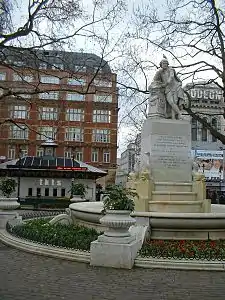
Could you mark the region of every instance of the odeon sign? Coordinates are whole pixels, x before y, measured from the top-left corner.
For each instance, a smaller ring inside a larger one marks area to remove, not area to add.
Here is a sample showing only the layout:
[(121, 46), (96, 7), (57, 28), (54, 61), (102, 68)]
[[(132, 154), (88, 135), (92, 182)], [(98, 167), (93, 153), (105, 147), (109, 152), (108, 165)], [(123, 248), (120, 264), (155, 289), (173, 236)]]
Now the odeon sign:
[(221, 100), (223, 99), (222, 90), (216, 89), (210, 89), (204, 88), (206, 89), (200, 88), (202, 89), (198, 88), (199, 89), (195, 88), (197, 89), (192, 89), (190, 90), (190, 94), (191, 98), (196, 99), (204, 99), (217, 100)]

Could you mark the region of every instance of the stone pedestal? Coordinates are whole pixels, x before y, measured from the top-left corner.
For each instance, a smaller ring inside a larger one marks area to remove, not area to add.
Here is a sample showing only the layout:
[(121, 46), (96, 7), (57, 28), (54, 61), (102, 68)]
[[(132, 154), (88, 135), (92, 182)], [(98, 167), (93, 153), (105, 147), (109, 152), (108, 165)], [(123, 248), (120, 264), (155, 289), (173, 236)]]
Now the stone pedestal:
[(16, 219), (19, 218), (19, 214), (15, 211), (3, 210), (1, 211), (0, 212), (0, 229), (4, 229), (6, 227), (6, 223), (10, 220)]
[(132, 242), (128, 243), (120, 243), (122, 244), (106, 242), (102, 241), (102, 242), (97, 240), (91, 243), (91, 250), (90, 248), (91, 255), (91, 259), (90, 264), (94, 266), (100, 266), (118, 268), (130, 269), (133, 267), (134, 261), (137, 255), (137, 253), (140, 247), (139, 243), (135, 238)]
[(192, 181), (191, 137), (191, 125), (189, 120), (180, 120), (166, 119), (148, 118), (145, 122), (143, 126), (141, 141), (141, 170), (149, 169), (149, 177), (148, 182), (143, 181), (141, 177), (136, 183), (136, 187), (139, 197), (135, 207), (136, 212), (141, 210), (146, 211), (146, 198), (148, 198), (148, 206), (147, 210), (151, 212), (172, 213), (191, 213), (208, 212), (209, 208), (205, 201), (206, 193), (204, 180), (201, 182)]
[(167, 119), (159, 119), (147, 118), (143, 126), (141, 140), (141, 168), (144, 168), (150, 165), (152, 176), (156, 182), (191, 182), (192, 178), (192, 166), (190, 154), (191, 154), (191, 125), (188, 121)]

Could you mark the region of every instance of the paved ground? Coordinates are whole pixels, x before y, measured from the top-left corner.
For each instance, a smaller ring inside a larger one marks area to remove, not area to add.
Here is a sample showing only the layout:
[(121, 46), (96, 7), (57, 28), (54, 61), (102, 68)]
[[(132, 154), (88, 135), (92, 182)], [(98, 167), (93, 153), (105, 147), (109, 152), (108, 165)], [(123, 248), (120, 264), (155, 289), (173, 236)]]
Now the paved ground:
[(187, 271), (164, 270), (156, 269), (152, 270), (148, 269), (119, 270), (103, 268), (93, 268), (86, 264), (65, 261), (57, 259), (43, 257), (30, 254), (11, 248), (0, 243), (0, 300), (43, 300), (48, 299), (56, 300), (60, 299), (71, 300), (87, 300), (91, 299), (102, 300), (129, 300), (157, 299), (174, 300), (209, 300), (213, 299), (222, 300), (225, 296), (225, 272), (209, 272)]
[(160, 300), (208, 300), (215, 299), (220, 300), (225, 300), (225, 272), (211, 272), (185, 271), (150, 269), (117, 270), (104, 268), (93, 268), (86, 264), (66, 261), (29, 254), (4, 245), (0, 242), (0, 300), (43, 300), (47, 299), (54, 300), (87, 300), (91, 299), (100, 300)]

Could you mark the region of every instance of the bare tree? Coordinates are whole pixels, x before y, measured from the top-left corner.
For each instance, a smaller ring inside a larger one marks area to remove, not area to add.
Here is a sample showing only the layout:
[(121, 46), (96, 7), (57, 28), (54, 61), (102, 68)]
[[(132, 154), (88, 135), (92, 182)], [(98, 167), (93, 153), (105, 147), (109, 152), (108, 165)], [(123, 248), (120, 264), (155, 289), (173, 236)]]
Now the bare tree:
[[(132, 20), (132, 25), (126, 35), (126, 45), (128, 53), (132, 47), (136, 47), (135, 56), (129, 64), (139, 67), (139, 71), (143, 73), (141, 83), (137, 88), (136, 83), (135, 72), (130, 72), (130, 80), (134, 77), (133, 84), (127, 87), (132, 91), (135, 89), (146, 94), (147, 92), (147, 85), (145, 81), (149, 80), (148, 74), (150, 70), (146, 70), (146, 60), (151, 71), (156, 57), (162, 57), (163, 52), (169, 58), (173, 66), (177, 71), (183, 82), (191, 83), (190, 88), (196, 87), (196, 82), (203, 81), (206, 86), (212, 84), (222, 90), (224, 100), (225, 98), (225, 5), (224, 1), (219, 1), (220, 5), (214, 0), (166, 0), (163, 14), (162, 7), (159, 8), (157, 3), (153, 1), (145, 1), (143, 5), (136, 6)], [(219, 132), (215, 128), (210, 122), (207, 122), (203, 115), (195, 111), (192, 107), (190, 94), (187, 88), (186, 93), (188, 99), (187, 103), (183, 108), (191, 117), (199, 122), (210, 131), (211, 134), (217, 138), (224, 144), (225, 140), (224, 135)], [(138, 55), (147, 59), (137, 63)], [(133, 107), (138, 106), (136, 102)], [(126, 112), (126, 117), (130, 114)], [(225, 117), (225, 111), (222, 116)]]
[[(70, 0), (27, 0), (21, 2), (14, 0), (9, 8), (7, 0), (2, 0), (0, 6), (0, 66), (11, 69), (16, 77), (17, 83), (0, 81), (0, 103), (8, 102), (8, 98), (16, 100), (23, 101), (32, 107), (32, 102), (28, 97), (36, 95), (37, 99), (39, 94), (63, 91), (75, 92), (74, 88), (61, 85), (54, 85), (50, 88), (43, 84), (41, 80), (41, 76), (46, 75), (53, 75), (52, 69), (61, 71), (55, 75), (60, 80), (67, 78), (75, 78), (82, 81), (83, 73), (85, 69), (89, 69), (92, 77), (88, 84), (84, 86), (80, 85), (76, 91), (79, 94), (92, 94), (100, 91), (100, 87), (97, 88), (91, 85), (95, 80), (99, 79), (107, 82), (110, 71), (106, 58), (113, 49), (109, 42), (110, 36), (110, 32), (118, 23), (122, 13), (126, 8), (122, 0), (112, 0), (94, 1)], [(1, 120), (0, 124), (12, 123), (21, 128), (27, 127), (33, 130), (26, 121), (16, 122), (13, 117), (8, 117), (4, 111), (1, 114)], [(82, 46), (87, 44), (93, 45), (100, 56), (83, 52)], [(67, 52), (73, 52), (74, 56), (69, 56)], [(56, 58), (56, 51), (59, 55)], [(34, 77), (36, 80), (29, 80)], [(18, 80), (20, 83), (18, 88)]]

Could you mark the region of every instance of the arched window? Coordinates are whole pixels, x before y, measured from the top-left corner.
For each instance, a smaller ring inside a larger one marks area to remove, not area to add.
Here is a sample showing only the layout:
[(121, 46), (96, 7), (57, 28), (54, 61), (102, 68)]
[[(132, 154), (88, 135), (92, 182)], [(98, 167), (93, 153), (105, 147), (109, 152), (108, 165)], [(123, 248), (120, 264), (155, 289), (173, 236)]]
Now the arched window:
[[(202, 141), (207, 141), (207, 138), (208, 132), (203, 123), (202, 126)], [(206, 118), (202, 119), (206, 122), (207, 122), (207, 119)]]
[(191, 126), (191, 131), (192, 141), (197, 141), (197, 121), (194, 119), (192, 119)]
[[(212, 121), (212, 127), (214, 127), (217, 131), (218, 125), (218, 123), (216, 118), (213, 118)], [(212, 142), (216, 142), (217, 140), (218, 139), (214, 136), (212, 136)]]

